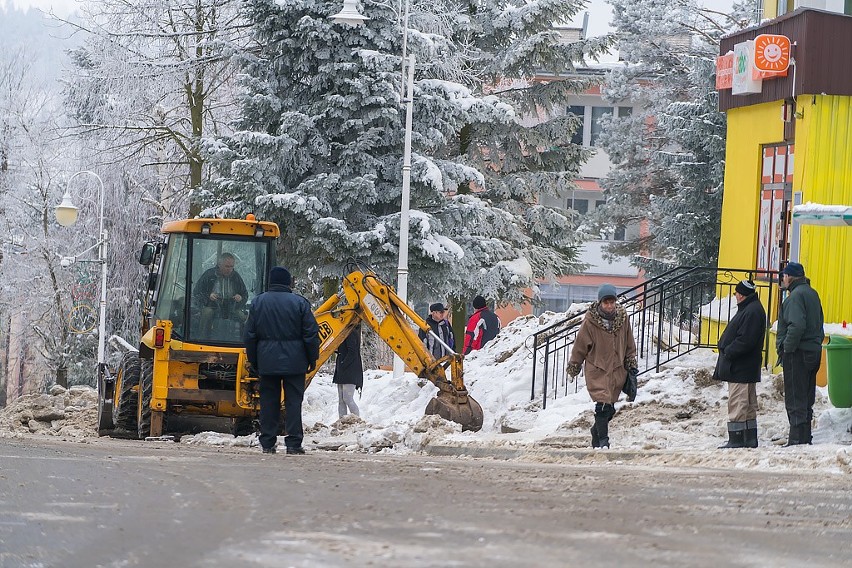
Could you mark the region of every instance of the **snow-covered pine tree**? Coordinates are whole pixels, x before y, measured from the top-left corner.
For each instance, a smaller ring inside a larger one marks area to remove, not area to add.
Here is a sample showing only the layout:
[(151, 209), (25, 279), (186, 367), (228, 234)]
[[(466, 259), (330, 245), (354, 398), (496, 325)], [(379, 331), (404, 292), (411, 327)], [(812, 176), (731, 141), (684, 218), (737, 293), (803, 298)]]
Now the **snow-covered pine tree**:
[(653, 273), (669, 265), (714, 266), (717, 260), (723, 183), (726, 122), (724, 114), (719, 112), (714, 70), (720, 36), (748, 24), (747, 9), (737, 5), (731, 14), (701, 8), (696, 0), (609, 0), (614, 9), (614, 22), (619, 40), (619, 54), (626, 64), (609, 74), (603, 93), (611, 100), (636, 102), (638, 111), (628, 117), (611, 118), (600, 143), (615, 165), (602, 184), (607, 194), (607, 204), (598, 210), (595, 219), (600, 227), (611, 227), (648, 220), (650, 232), (635, 239), (610, 245), (608, 252), (620, 255), (634, 255), (639, 264)]
[[(567, 80), (533, 83), (532, 78), (540, 70), (561, 74), (584, 55), (607, 47), (604, 39), (561, 47), (551, 25), (568, 21), (585, 3), (577, 0), (456, 2), (452, 0), (412, 1), (407, 48), (417, 56), (411, 177), (410, 294), (414, 299), (484, 296), (506, 302), (519, 301), (536, 279), (572, 271), (577, 243), (573, 220), (566, 213), (539, 205), (540, 195), (563, 193), (571, 184), (583, 155), (569, 140), (576, 124), (565, 115), (530, 126), (529, 116), (549, 116), (579, 84)], [(221, 175), (203, 197), (210, 213), (240, 215), (250, 211), (279, 223), (283, 233), (280, 256), (300, 276), (308, 275), (315, 284), (325, 278), (339, 279), (348, 257), (366, 261), (388, 279), (395, 273), (398, 253), (404, 123), (401, 89), (402, 16), (396, 3), (365, 1), (360, 4), (370, 20), (358, 29), (334, 23), (327, 17), (341, 9), (341, 0), (305, 0), (298, 2), (248, 1), (245, 15), (253, 24), (259, 49), (244, 56), (243, 117), (234, 136), (209, 141), (205, 151)]]

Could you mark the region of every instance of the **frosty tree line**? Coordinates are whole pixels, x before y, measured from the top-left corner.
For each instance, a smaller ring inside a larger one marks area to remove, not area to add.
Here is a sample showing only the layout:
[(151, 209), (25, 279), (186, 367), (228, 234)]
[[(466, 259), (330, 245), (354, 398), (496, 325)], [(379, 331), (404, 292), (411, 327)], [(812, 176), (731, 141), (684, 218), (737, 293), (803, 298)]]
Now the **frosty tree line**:
[[(281, 225), (279, 257), (300, 279), (300, 290), (314, 301), (335, 289), (349, 258), (369, 263), (378, 273), (393, 282), (398, 254), (404, 122), (401, 81), (403, 3), (393, 0), (360, 0), (368, 25), (356, 28), (334, 23), (328, 18), (342, 8), (342, 0), (89, 0), (73, 18), (51, 20), (51, 32), (69, 39), (59, 86), (31, 75), (26, 49), (0, 44), (0, 220), (3, 225), (0, 264), (0, 328), (7, 336), (13, 314), (24, 313), (27, 360), (43, 372), (43, 383), (94, 384), (95, 332), (75, 333), (68, 314), (86, 293), (94, 264), (60, 268), (59, 257), (77, 254), (96, 241), (98, 185), (83, 175), (66, 188), (66, 181), (78, 170), (94, 170), (104, 179), (109, 250), (107, 332), (137, 342), (143, 273), (136, 260), (141, 244), (156, 234), (162, 222), (191, 215), (243, 216), (248, 212)], [(741, 5), (730, 15), (699, 8), (695, 0), (609, 0), (614, 9), (613, 34), (564, 45), (554, 27), (574, 20), (587, 7), (584, 0), (411, 0), (407, 48), (416, 56), (412, 166), (409, 295), (413, 302), (445, 298), (459, 305), (477, 293), (502, 303), (521, 302), (538, 281), (578, 271), (577, 249), (589, 233), (647, 218), (650, 236), (612, 250), (661, 263), (716, 263), (726, 123), (716, 107), (712, 65), (721, 35), (751, 22)], [(570, 143), (579, 121), (566, 112), (568, 97), (592, 86), (572, 71), (593, 62), (606, 50), (618, 50), (625, 61), (606, 77), (603, 91), (614, 102), (632, 101), (642, 111), (608, 123), (603, 145), (616, 167), (605, 181), (607, 203), (598, 216), (581, 224), (575, 212), (542, 206), (542, 195), (567, 195), (589, 150)], [(54, 222), (53, 209), (67, 188), (81, 209), (78, 224), (66, 229)]]

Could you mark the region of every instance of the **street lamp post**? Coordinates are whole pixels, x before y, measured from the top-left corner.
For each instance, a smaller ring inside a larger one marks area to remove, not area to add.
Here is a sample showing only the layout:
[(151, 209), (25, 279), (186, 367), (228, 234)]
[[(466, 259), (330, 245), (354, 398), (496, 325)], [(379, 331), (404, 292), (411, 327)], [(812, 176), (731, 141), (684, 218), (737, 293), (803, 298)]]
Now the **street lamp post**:
[[(73, 179), (82, 174), (89, 174), (95, 177), (99, 185), (99, 239), (97, 243), (77, 255), (70, 257), (62, 257), (60, 264), (65, 267), (77, 262), (98, 262), (101, 266), (101, 285), (99, 307), (98, 345), (98, 389), (104, 375), (106, 363), (105, 361), (106, 305), (107, 267), (107, 233), (104, 227), (104, 186), (101, 178), (94, 172), (87, 170), (83, 170), (72, 175), (66, 184), (66, 190), (61, 202), (55, 209), (56, 220), (61, 226), (69, 227), (76, 222), (78, 215), (78, 208), (74, 206), (68, 189)], [(97, 260), (93, 261), (80, 260), (79, 257), (98, 247)]]
[[(403, 301), (407, 301), (409, 236), (410, 212), (410, 193), (411, 151), (413, 123), (413, 93), (415, 58), (413, 54), (407, 54), (408, 25), (410, 0), (406, 0), (403, 25), (403, 52), (402, 56), (403, 72), (402, 76), (406, 86), (403, 101), (406, 106), (403, 165), (402, 170), (402, 186), (400, 220), (400, 235), (396, 293)], [(357, 5), (357, 0), (344, 0), (343, 9), (337, 14), (329, 17), (335, 22), (355, 26), (359, 26), (369, 19), (358, 12)], [(394, 378), (401, 378), (404, 372), (404, 363), (399, 356), (394, 356), (393, 374)]]

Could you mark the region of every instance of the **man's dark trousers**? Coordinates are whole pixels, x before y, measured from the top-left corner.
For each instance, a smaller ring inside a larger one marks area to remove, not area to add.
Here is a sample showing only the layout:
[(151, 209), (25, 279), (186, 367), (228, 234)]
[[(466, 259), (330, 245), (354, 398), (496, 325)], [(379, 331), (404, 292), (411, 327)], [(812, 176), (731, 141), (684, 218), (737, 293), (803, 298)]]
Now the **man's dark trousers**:
[(297, 375), (260, 376), (260, 432), (259, 440), (262, 448), (267, 449), (275, 446), (279, 429), (281, 389), (283, 382), (285, 398), (285, 444), (287, 448), (302, 448), (303, 432), (301, 411), (305, 387), (305, 374), (295, 374)]
[(785, 405), (790, 426), (794, 427), (806, 425), (810, 427), (813, 416), (813, 406), (815, 401), (816, 376), (821, 363), (821, 351), (812, 351), (797, 350), (791, 353), (784, 353), (782, 358), (785, 398)]

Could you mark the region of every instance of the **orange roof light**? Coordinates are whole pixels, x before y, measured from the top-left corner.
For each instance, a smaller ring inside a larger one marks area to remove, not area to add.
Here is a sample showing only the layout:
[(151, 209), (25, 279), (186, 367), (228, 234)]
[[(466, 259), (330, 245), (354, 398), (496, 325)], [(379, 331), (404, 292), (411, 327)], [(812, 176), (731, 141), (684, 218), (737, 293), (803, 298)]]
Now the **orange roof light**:
[(251, 213), (250, 213), (246, 215), (246, 220), (249, 221), (255, 221), (256, 219), (255, 215)]

